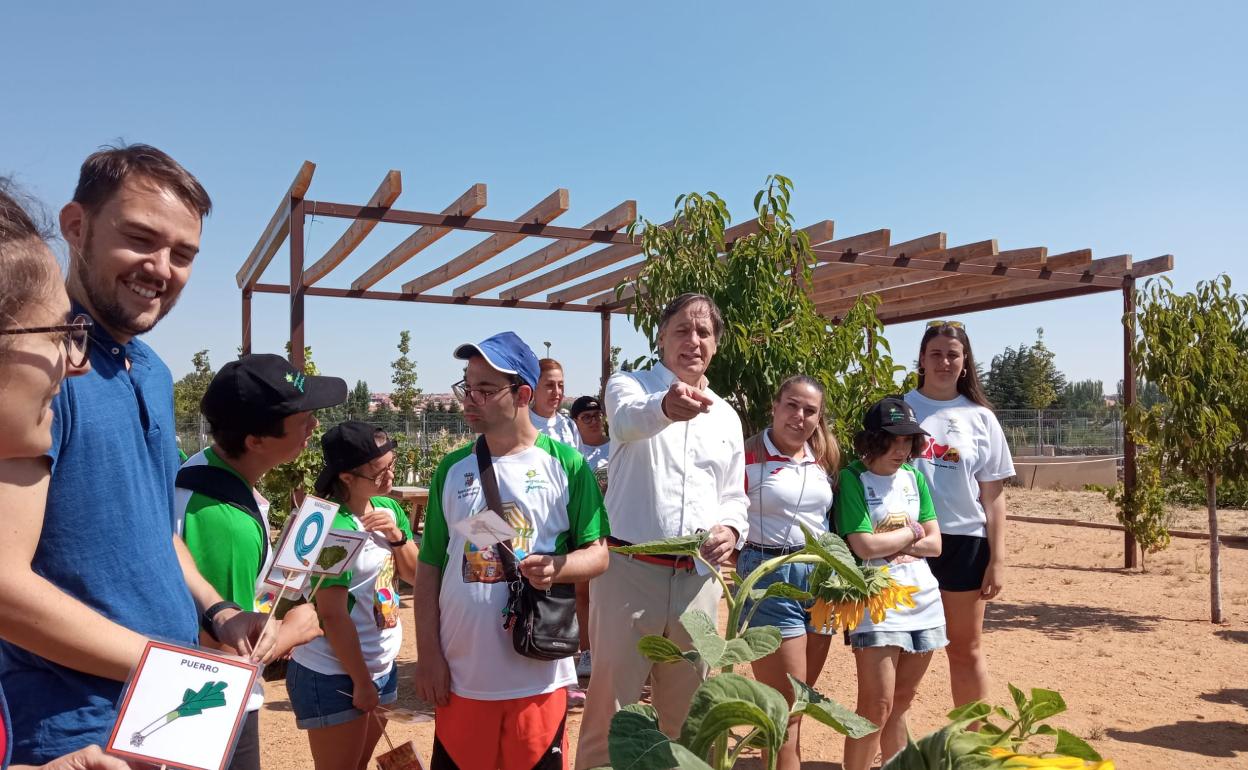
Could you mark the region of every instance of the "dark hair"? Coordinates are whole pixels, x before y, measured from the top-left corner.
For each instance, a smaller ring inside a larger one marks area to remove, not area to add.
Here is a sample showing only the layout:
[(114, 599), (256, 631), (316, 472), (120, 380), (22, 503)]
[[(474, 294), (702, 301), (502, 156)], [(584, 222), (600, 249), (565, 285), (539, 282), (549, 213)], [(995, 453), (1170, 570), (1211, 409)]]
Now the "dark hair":
[[(372, 460), (350, 469), (346, 469), (334, 474), (330, 482), (328, 498), (333, 501), (345, 504), (348, 496), (346, 487), (340, 477), (340, 473), (350, 473), (354, 474), (378, 458)], [(390, 441), (389, 433), (377, 427), (374, 431), (374, 440), (379, 448)]]
[(239, 458), (246, 450), (245, 440), (249, 436), (281, 438), (286, 435), (284, 421), (286, 417), (278, 417), (267, 423), (251, 426), (245, 429), (241, 429), (235, 426), (215, 426), (209, 419), (209, 428), (215, 445), (229, 458)]
[(130, 176), (135, 175), (143, 177), (170, 191), (187, 206), (198, 213), (201, 219), (210, 213), (212, 205), (209, 195), (194, 175), (163, 151), (146, 144), (132, 144), (117, 146), (107, 146), (88, 156), (81, 166), (79, 180), (72, 199), (92, 213), (108, 202)]
[(712, 298), (704, 294), (689, 292), (680, 295), (669, 302), (664, 308), (660, 316), (659, 327), (660, 334), (673, 317), (688, 305), (701, 302), (708, 305), (715, 337), (717, 342), (723, 337), (724, 323), (722, 313)]
[(964, 358), (963, 370), (957, 379), (957, 392), (975, 403), (990, 409), (993, 408), (979, 380), (977, 369), (969, 338), (962, 326), (943, 323), (937, 326), (927, 327), (920, 344), (918, 379), (918, 388), (922, 388), (925, 381), (925, 375), (922, 363), (928, 343), (937, 336), (952, 338), (960, 342), (963, 348)]
[(788, 388), (797, 385), (806, 385), (816, 390), (819, 395), (819, 410), (817, 426), (810, 440), (812, 450), (816, 461), (833, 477), (840, 465), (841, 454), (839, 445), (834, 436), (827, 428), (825, 413), (825, 389), (822, 383), (811, 376), (801, 374), (790, 377), (780, 384), (772, 403), (778, 403)]
[[(854, 449), (864, 463), (887, 452), (893, 445), (896, 435), (883, 430), (870, 430), (864, 429), (855, 434), (853, 441)], [(908, 459), (921, 455), (926, 447), (927, 436), (923, 434), (915, 434), (912, 438), (912, 444)]]
[[(51, 237), (49, 229), (36, 224), (36, 218), (22, 203), (8, 178), (0, 178), (0, 324), (8, 325), (13, 323), (24, 307), (43, 298), (59, 278), (56, 264), (47, 248), (47, 242)], [(0, 356), (14, 337), (0, 335)]]

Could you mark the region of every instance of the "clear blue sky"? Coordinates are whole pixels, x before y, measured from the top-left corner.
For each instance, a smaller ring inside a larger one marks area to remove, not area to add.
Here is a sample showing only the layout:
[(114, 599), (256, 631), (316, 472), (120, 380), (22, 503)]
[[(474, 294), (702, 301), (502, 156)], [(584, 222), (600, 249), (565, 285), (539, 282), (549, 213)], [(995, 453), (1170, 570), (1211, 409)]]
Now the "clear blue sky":
[[(190, 9), (164, 3), (20, 3), (5, 9), (5, 119), (0, 122), (0, 166), (54, 210), (70, 197), (81, 159), (99, 145), (121, 138), (160, 145), (200, 177), (216, 201), (192, 278), (177, 309), (148, 338), (179, 377), (197, 349), (207, 348), (216, 367), (232, 357), (239, 340), (239, 296), (233, 277), (304, 158), (319, 165), (310, 196), (348, 202), (365, 200), (391, 167), (404, 173), (403, 208), (438, 211), (475, 181), (489, 184), (488, 217), (512, 218), (558, 187), (570, 188), (572, 209), (557, 222), (580, 226), (626, 198), (635, 198), (644, 216), (662, 222), (680, 192), (714, 190), (729, 201), (738, 220), (748, 217), (753, 194), (772, 171), (793, 177), (799, 224), (834, 218), (840, 235), (889, 226), (896, 241), (944, 229), (953, 244), (996, 237), (1002, 249), (1045, 245), (1054, 253), (1090, 246), (1095, 256), (1175, 254), (1179, 288), (1224, 271), (1248, 291), (1243, 224), (1248, 205), (1248, 50), (1242, 45), (1248, 6), (1239, 2), (955, 3), (701, 3), (601, 2), (199, 4)], [(546, 340), (567, 368), (570, 395), (597, 389), (598, 324), (593, 316), (313, 298), (308, 303), (308, 338), (321, 369), (386, 391), (399, 328), (412, 329), (422, 387), (443, 392), (459, 376), (452, 345), (513, 327), (541, 353)], [(1070, 378), (1101, 378), (1112, 391), (1121, 373), (1120, 296), (1109, 294), (965, 317), (981, 359), (1033, 337), (1038, 325)], [(270, 294), (255, 301), (255, 350), (280, 351), (286, 332), (286, 301)], [(408, 231), (384, 224), (325, 285), (345, 285)], [(390, 290), (481, 239), (457, 233), (378, 286)], [(306, 238), (313, 257), (332, 243), (345, 226), (340, 220), (310, 224)], [(920, 329), (913, 325), (888, 331), (899, 361), (912, 362)], [(613, 329), (628, 358), (646, 351), (623, 317)]]

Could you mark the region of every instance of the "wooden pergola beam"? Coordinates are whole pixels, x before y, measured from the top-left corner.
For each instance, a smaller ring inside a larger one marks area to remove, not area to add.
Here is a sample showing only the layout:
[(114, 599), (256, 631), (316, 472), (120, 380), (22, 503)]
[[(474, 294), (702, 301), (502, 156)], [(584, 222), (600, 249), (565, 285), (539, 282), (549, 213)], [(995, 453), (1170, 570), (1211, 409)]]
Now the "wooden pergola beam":
[[(564, 310), (576, 312), (601, 313), (603, 309), (582, 304), (568, 304), (556, 306), (550, 303), (530, 301), (511, 301), (491, 298), (471, 297), (463, 298), (446, 295), (422, 294), (368, 290), (359, 291), (348, 289), (315, 286), (300, 290), (300, 294), (308, 296), (351, 299), (367, 299), (445, 305), (458, 305), (476, 307), (531, 309), (542, 310)], [(290, 294), (290, 286), (286, 284), (257, 283), (252, 290), (257, 293)]]
[[(886, 253), (890, 246), (891, 232), (887, 229), (881, 229), (811, 246), (816, 260), (816, 265), (812, 270), (812, 284), (830, 280), (834, 277), (860, 273), (871, 269), (852, 264), (842, 264), (837, 261), (845, 252), (878, 254)], [(941, 239), (939, 248), (944, 248), (944, 233), (938, 233)], [(904, 246), (918, 242), (916, 240), (897, 245)]]
[[(556, 262), (589, 246), (590, 242), (580, 240), (562, 239), (549, 244), (535, 252), (473, 281), (456, 288), (452, 293), (456, 296), (472, 296), (517, 279)], [(586, 224), (583, 229), (590, 230), (616, 231), (637, 220), (637, 205), (635, 200), (628, 200)]]
[[(552, 293), (547, 296), (547, 301), (558, 303), (565, 302), (606, 290), (613, 294), (614, 288), (625, 281), (635, 278), (645, 264), (644, 260)], [(832, 237), (835, 227), (834, 220), (823, 220), (798, 230), (806, 234), (812, 243), (826, 241)], [(725, 242), (730, 242), (758, 230), (756, 219), (725, 229)], [(606, 293), (595, 296), (589, 303), (606, 296)]]
[[(451, 228), (442, 227), (422, 226), (410, 235), (367, 270), (350, 285), (353, 290), (367, 290), (416, 255), (451, 232)], [(469, 217), (481, 210), (487, 205), (487, 186), (481, 182), (472, 186), (449, 206), (442, 211), (443, 216)]]
[[(972, 301), (997, 292), (1043, 288), (1052, 282), (1041, 279), (1024, 283), (1007, 279), (966, 276), (967, 280), (974, 279), (981, 283), (970, 282), (962, 286), (948, 288), (942, 291), (880, 303), (876, 313), (890, 314), (898, 312), (917, 312), (925, 306), (933, 303), (945, 306), (953, 302)], [(1043, 275), (1055, 272), (1073, 272), (1077, 270), (1088, 276), (1121, 276), (1132, 268), (1132, 255), (1119, 255), (1094, 261), (1090, 259), (1090, 249), (1054, 256), (1039, 273)], [(838, 313), (838, 307), (822, 305), (822, 309), (829, 315)], [(841, 305), (839, 311), (846, 307)]]
[[(933, 277), (927, 280), (877, 292), (881, 306), (894, 302), (938, 294), (959, 289), (996, 285), (1006, 282), (1007, 279), (977, 276), (954, 275)], [(1090, 263), (1092, 258), (1090, 248), (1056, 255), (1048, 256), (1044, 259), (1029, 263), (1016, 264), (1015, 267), (1033, 267), (1059, 271), (1074, 267), (1080, 267)], [(1000, 253), (999, 258), (1009, 253), (1009, 251)]]
[[(829, 295), (832, 291), (862, 293), (872, 291), (871, 287), (880, 279), (897, 275), (899, 267), (903, 275), (910, 272), (904, 269), (908, 260), (915, 258), (931, 261), (943, 261), (951, 265), (962, 263), (971, 264), (991, 264), (999, 252), (995, 238), (949, 248), (917, 253), (912, 250), (908, 252), (890, 246), (884, 255), (900, 261), (893, 267), (873, 267), (845, 275), (835, 276), (814, 282), (814, 291), (818, 294)], [(911, 282), (921, 279), (911, 275)]]
[[(495, 233), (452, 260), (402, 285), (403, 293), (419, 293), (450, 280), (476, 267), (527, 237), (526, 233)], [(570, 205), (568, 189), (560, 188), (513, 221), (517, 223), (546, 224), (568, 210)]]
[(255, 246), (236, 275), (236, 282), (239, 287), (245, 289), (253, 286), (265, 270), (289, 234), (292, 200), (303, 198), (310, 186), (316, 165), (309, 161), (304, 161), (287, 191), (280, 201), (274, 214), (262, 232)]
[[(938, 284), (942, 278), (933, 278), (927, 275), (917, 275), (904, 271), (893, 271), (888, 275), (865, 282), (826, 291), (813, 297), (817, 304), (828, 303), (850, 305), (861, 295), (870, 294), (880, 294), (882, 289), (901, 288), (916, 288), (930, 284)], [(983, 256), (973, 256), (959, 261), (972, 264), (993, 264), (1004, 268), (1011, 267), (1043, 267), (1047, 256), (1047, 249), (1042, 246), (1022, 249), (1010, 250)]]
[[(358, 219), (353, 221), (342, 235), (326, 252), (323, 256), (303, 273), (303, 282), (305, 286), (310, 286), (326, 276), (349, 256), (376, 226), (380, 220), (372, 219)], [(372, 196), (365, 205), (369, 207), (390, 208), (402, 192), (401, 173), (396, 170), (390, 170), (385, 176)]]
[[(943, 295), (877, 308), (877, 318), (892, 324), (896, 318), (950, 313), (971, 312), (999, 307), (1006, 307), (1025, 303), (1017, 301), (1037, 297), (1048, 298), (1051, 293), (1071, 288), (1070, 284), (1062, 286), (1043, 281), (1037, 281), (1031, 285), (1008, 284), (1004, 286), (964, 290), (948, 296)], [(1086, 266), (1084, 276), (1094, 276), (1107, 283), (1086, 284), (1109, 291), (1108, 283), (1116, 283), (1119, 291), (1127, 276), (1138, 278), (1172, 269), (1173, 257), (1164, 256), (1133, 264), (1131, 255), (1119, 255), (1094, 261)], [(1079, 296), (1075, 293), (1068, 296)]]

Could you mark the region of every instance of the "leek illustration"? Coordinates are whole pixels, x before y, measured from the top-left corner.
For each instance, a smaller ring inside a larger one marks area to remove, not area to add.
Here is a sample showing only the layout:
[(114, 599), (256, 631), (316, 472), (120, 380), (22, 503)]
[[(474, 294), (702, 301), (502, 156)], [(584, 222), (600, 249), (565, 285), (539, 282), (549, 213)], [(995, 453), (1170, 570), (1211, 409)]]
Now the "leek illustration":
[(185, 690), (181, 703), (174, 709), (161, 716), (140, 730), (131, 735), (130, 744), (137, 747), (158, 730), (179, 718), (197, 716), (207, 709), (226, 706), (226, 700), (223, 694), (228, 682), (222, 681), (214, 682), (208, 681), (197, 691), (189, 688)]

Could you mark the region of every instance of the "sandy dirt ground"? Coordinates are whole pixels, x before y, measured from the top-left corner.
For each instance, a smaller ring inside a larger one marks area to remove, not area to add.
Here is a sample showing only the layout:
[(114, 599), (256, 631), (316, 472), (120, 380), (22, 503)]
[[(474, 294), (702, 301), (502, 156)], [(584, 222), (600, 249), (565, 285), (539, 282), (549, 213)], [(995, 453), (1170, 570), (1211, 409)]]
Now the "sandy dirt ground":
[[(995, 701), (1009, 703), (1006, 683), (1059, 690), (1070, 709), (1052, 722), (1087, 739), (1121, 768), (1248, 768), (1248, 553), (1244, 548), (1222, 547), (1223, 604), (1228, 622), (1218, 627), (1209, 623), (1209, 555), (1206, 541), (1176, 539), (1167, 551), (1147, 557), (1147, 572), (1122, 570), (1123, 538), (1120, 532), (1011, 521), (1008, 538), (1010, 571), (1002, 597), (988, 607), (986, 645)], [(284, 683), (269, 683), (261, 718), (265, 768), (298, 770), (313, 767), (305, 735), (295, 728)], [(1011, 513), (1113, 522), (1113, 508), (1098, 493), (1009, 490)], [(912, 713), (911, 731), (917, 735), (939, 728), (949, 707), (948, 676), (943, 653), (937, 654)], [(852, 707), (856, 696), (853, 655), (837, 642), (817, 685), (820, 691)], [(803, 733), (805, 767), (823, 770), (840, 767), (843, 740), (833, 731), (808, 721)], [(405, 606), (399, 706), (432, 712), (415, 698), (411, 680), (414, 656), (410, 611)], [(422, 757), (428, 758), (432, 743), (432, 722), (389, 726), (388, 735), (395, 744), (412, 739)], [(1223, 534), (1248, 534), (1248, 511), (1222, 511)], [(1174, 528), (1205, 530), (1207, 517), (1203, 511), (1176, 511)], [(574, 710), (569, 717), (570, 750), (574, 752), (581, 714)], [(745, 767), (762, 767), (754, 758)]]

